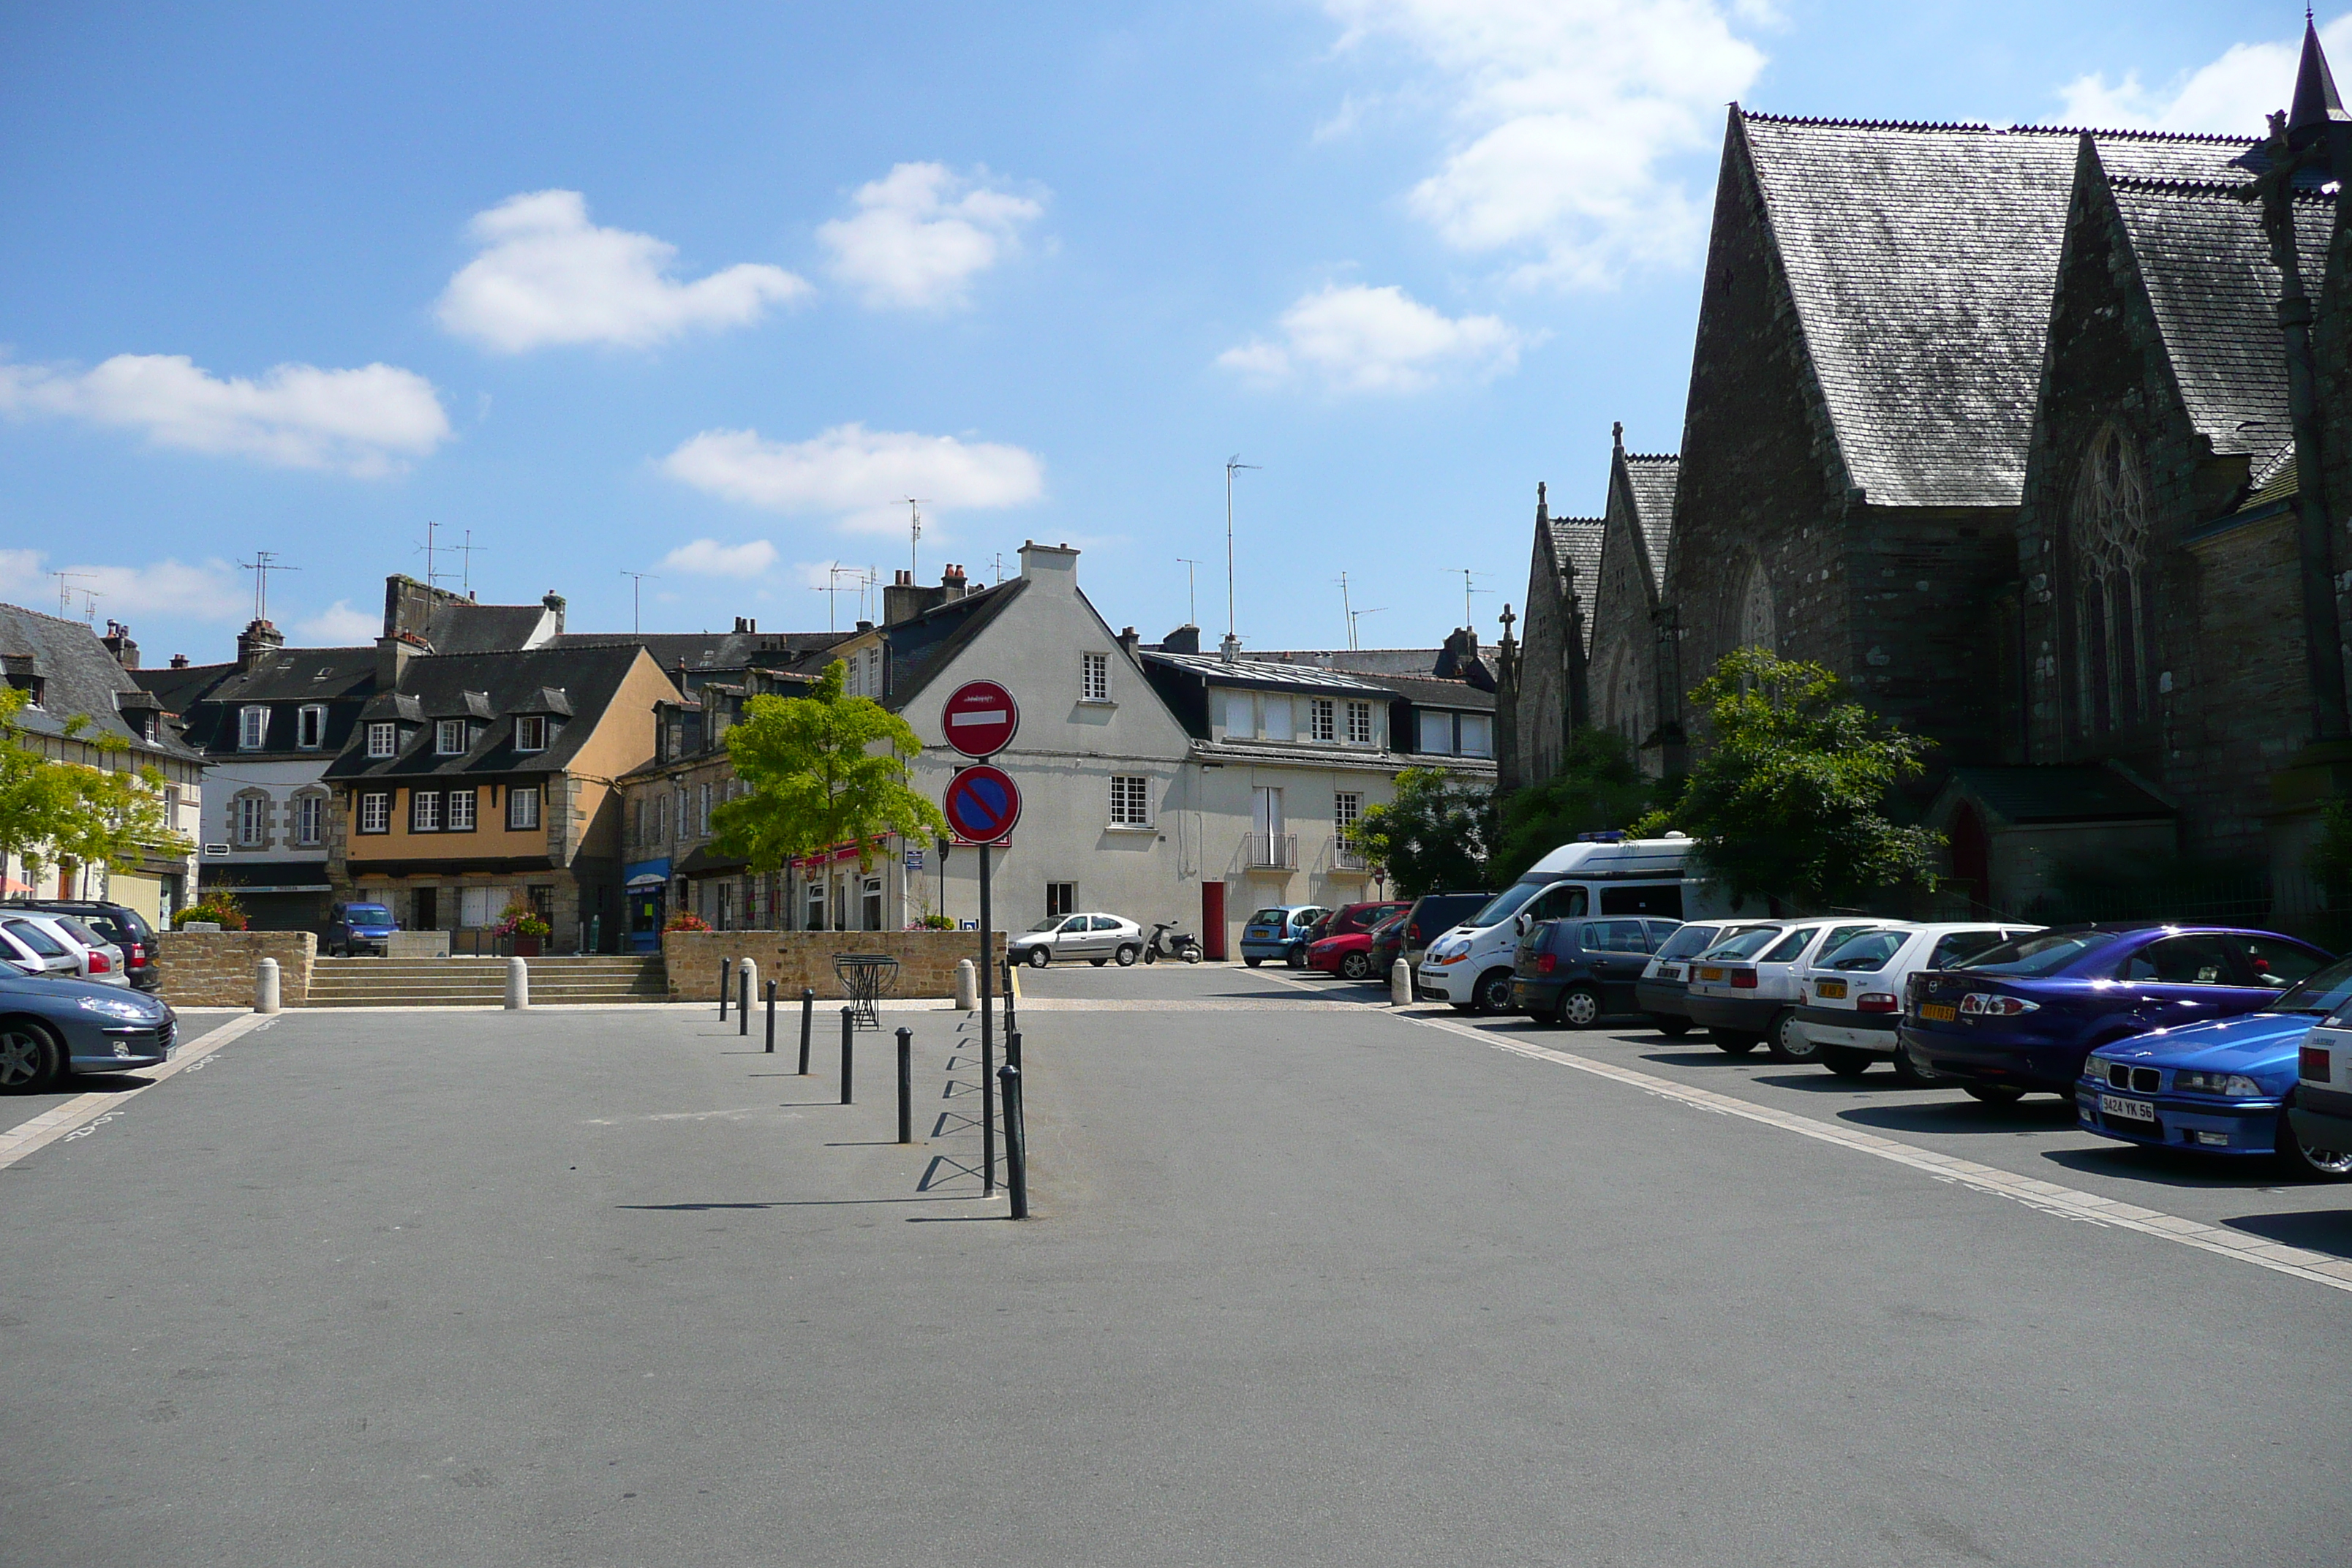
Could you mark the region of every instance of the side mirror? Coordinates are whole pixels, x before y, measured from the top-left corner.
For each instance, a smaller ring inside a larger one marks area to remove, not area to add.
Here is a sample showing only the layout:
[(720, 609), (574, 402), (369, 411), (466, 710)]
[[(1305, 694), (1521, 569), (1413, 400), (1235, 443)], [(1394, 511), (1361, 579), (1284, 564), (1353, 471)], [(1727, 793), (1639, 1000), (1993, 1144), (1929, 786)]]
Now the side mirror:
[(1531, 924), (1530, 916), (1524, 911), (1515, 916), (1515, 929), (1519, 935), (1523, 937), (1529, 931)]

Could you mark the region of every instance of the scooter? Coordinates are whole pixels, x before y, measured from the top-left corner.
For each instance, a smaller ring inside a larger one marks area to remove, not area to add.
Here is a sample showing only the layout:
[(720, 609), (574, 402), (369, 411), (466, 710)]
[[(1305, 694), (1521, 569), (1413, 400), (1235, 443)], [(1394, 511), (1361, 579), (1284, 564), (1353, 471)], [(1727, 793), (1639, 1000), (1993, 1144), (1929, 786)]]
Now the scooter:
[(1150, 965), (1164, 956), (1171, 961), (1181, 958), (1186, 963), (1199, 963), (1205, 956), (1200, 943), (1194, 937), (1180, 931), (1169, 935), (1176, 921), (1157, 922), (1143, 955), (1143, 962)]

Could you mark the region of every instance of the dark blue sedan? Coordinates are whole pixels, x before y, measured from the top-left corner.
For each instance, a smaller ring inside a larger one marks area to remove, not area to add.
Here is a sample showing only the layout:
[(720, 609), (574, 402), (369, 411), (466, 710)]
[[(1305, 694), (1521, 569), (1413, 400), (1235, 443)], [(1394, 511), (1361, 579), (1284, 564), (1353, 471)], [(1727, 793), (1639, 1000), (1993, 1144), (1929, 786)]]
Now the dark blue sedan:
[(0, 971), (0, 1093), (38, 1093), (53, 1089), (60, 1079), (74, 1074), (126, 1071), (161, 1064), (170, 1058), (176, 1046), (176, 1014), (160, 998), (125, 987), (112, 987), (75, 980), (30, 977)]
[(1951, 1080), (1978, 1100), (2004, 1104), (2034, 1090), (2072, 1098), (2090, 1051), (2123, 1038), (2257, 1012), (2328, 963), (2328, 954), (2294, 938), (2254, 929), (2216, 925), (2102, 925), (2048, 930), (1990, 950), (1962, 967), (1918, 972), (1909, 981), (1898, 1046), (1916, 1066)]
[(2074, 1091), (2078, 1112), (2084, 1130), (2126, 1142), (2233, 1157), (2274, 1156), (2294, 1173), (2332, 1180), (2352, 1175), (2352, 1153), (2317, 1147), (2294, 1135), (2285, 1110), (2297, 1079), (2299, 1049), (2315, 1026), (2352, 998), (2352, 958), (2336, 962), (2293, 987), (2259, 1013), (2141, 1036), (2099, 1047), (2090, 1054)]

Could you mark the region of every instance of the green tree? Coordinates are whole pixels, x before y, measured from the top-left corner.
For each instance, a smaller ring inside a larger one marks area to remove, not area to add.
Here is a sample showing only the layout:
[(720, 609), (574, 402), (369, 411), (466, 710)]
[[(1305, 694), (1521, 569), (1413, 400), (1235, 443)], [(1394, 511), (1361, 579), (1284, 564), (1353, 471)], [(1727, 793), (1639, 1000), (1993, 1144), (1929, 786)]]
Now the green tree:
[[(1689, 773), (1670, 820), (1695, 839), (1706, 869), (1737, 896), (1772, 895), (1806, 909), (1853, 902), (1872, 892), (1916, 879), (1932, 889), (1940, 836), (1918, 826), (1895, 824), (1885, 813), (1892, 787), (1924, 772), (1926, 742), (1881, 721), (1848, 697), (1843, 682), (1827, 668), (1750, 647), (1727, 655), (1691, 697), (1706, 717), (1712, 746)], [(1661, 831), (1665, 820), (1653, 817), (1642, 831)]]
[[(45, 756), (18, 720), (26, 694), (14, 688), (0, 687), (0, 856), (14, 853), (34, 875), (63, 861), (124, 871), (135, 868), (144, 849), (186, 850), (188, 841), (168, 826), (163, 795), (165, 781), (154, 768), (100, 768)], [(85, 742), (105, 754), (127, 752), (129, 743), (117, 735), (100, 735)], [(90, 724), (87, 715), (74, 715), (64, 725), (68, 736), (80, 737)]]
[(722, 853), (743, 858), (754, 871), (773, 871), (792, 858), (853, 842), (857, 847), (861, 869), (871, 868), (873, 838), (888, 831), (914, 839), (947, 831), (939, 806), (908, 786), (908, 763), (922, 750), (919, 739), (904, 721), (868, 698), (844, 696), (846, 665), (838, 660), (827, 665), (805, 698), (751, 697), (742, 721), (727, 730), (726, 742), (732, 765), (748, 792), (713, 809), (714, 843)]
[(1490, 867), (1496, 886), (1513, 880), (1554, 848), (1583, 834), (1625, 828), (1655, 805), (1660, 786), (1642, 774), (1630, 742), (1612, 731), (1587, 728), (1572, 731), (1567, 739), (1559, 773), (1545, 782), (1517, 790), (1502, 799), (1497, 840)]
[(1354, 842), (1372, 864), (1385, 869), (1400, 896), (1413, 897), (1434, 890), (1486, 887), (1488, 855), (1496, 835), (1495, 806), (1491, 789), (1454, 778), (1444, 768), (1408, 768), (1398, 775), (1394, 801), (1367, 808), (1354, 829)]

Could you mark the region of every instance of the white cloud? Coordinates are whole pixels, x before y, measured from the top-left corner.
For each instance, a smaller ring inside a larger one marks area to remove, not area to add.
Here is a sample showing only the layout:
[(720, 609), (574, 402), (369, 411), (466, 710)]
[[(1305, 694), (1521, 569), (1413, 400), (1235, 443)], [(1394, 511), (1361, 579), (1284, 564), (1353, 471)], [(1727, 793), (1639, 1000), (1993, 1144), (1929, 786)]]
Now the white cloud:
[(668, 571), (688, 574), (735, 577), (752, 577), (764, 574), (775, 563), (778, 553), (773, 544), (761, 539), (727, 546), (706, 537), (675, 548), (660, 563)]
[(140, 615), (160, 615), (215, 621), (238, 620), (250, 615), (251, 586), (230, 563), (215, 559), (190, 565), (173, 558), (135, 566), (82, 563), (48, 568), (47, 552), (29, 549), (0, 549), (0, 599), (54, 613), (58, 584), (51, 573), (59, 570), (69, 574), (74, 595), (70, 614), (82, 612), (81, 591), (96, 593), (95, 617), (126, 620)]
[(994, 509), (1024, 505), (1044, 494), (1044, 467), (1039, 458), (1019, 447), (910, 433), (870, 431), (856, 422), (829, 428), (798, 444), (767, 441), (751, 430), (708, 430), (685, 441), (661, 462), (667, 474), (707, 493), (777, 512), (832, 514), (856, 531), (879, 532), (903, 531), (908, 521), (903, 497), (923, 498), (927, 537), (939, 517), (960, 508)]
[(1296, 301), (1280, 318), (1280, 341), (1256, 340), (1219, 355), (1218, 363), (1260, 381), (1280, 381), (1297, 374), (1311, 374), (1334, 389), (1351, 392), (1403, 393), (1421, 390), (1446, 374), (1495, 375), (1514, 369), (1526, 337), (1493, 315), (1450, 318), (1409, 298), (1399, 287), (1328, 286)]
[[(2164, 131), (2259, 136), (2266, 133), (2266, 115), (2288, 107), (2299, 63), (2300, 36), (2285, 40), (2234, 45), (2203, 67), (2177, 76), (2162, 89), (2148, 89), (2133, 71), (2111, 85), (2102, 72), (2083, 77), (2061, 88), (2063, 123), (2084, 126), (2147, 128)], [(2335, 58), (2352, 54), (2352, 12), (2319, 27), (2323, 45)]]
[(855, 215), (821, 225), (817, 236), (834, 255), (831, 268), (835, 277), (856, 289), (869, 308), (936, 309), (965, 304), (971, 279), (1019, 247), (1021, 227), (1043, 215), (1043, 202), (987, 184), (985, 172), (967, 180), (937, 163), (904, 163), (854, 193)]
[(382, 616), (352, 608), (348, 600), (339, 599), (322, 612), (296, 623), (295, 631), (305, 643), (314, 646), (351, 647), (375, 643), (382, 631)]
[(120, 354), (88, 371), (0, 363), (0, 412), (20, 418), (48, 415), (142, 431), (155, 445), (249, 457), (278, 466), (336, 469), (364, 478), (396, 472), (409, 459), (428, 455), (451, 435), (450, 426), (431, 383), (413, 372), (380, 363), (348, 370), (324, 370), (300, 363), (279, 364), (257, 380), (215, 377), (182, 355)]
[(1387, 38), (1402, 44), (1452, 104), (1452, 146), (1438, 169), (1411, 190), (1407, 205), (1449, 245), (1465, 252), (1517, 257), (1512, 275), (1518, 282), (1605, 286), (1629, 265), (1695, 258), (1705, 240), (1706, 212), (1664, 163), (1718, 142), (1724, 105), (1747, 91), (1766, 61), (1761, 50), (1732, 32), (1733, 17), (1755, 26), (1771, 19), (1768, 6), (1704, 0), (1325, 0), (1326, 9), (1344, 25), (1343, 50)]
[(591, 225), (580, 192), (549, 190), (515, 195), (473, 218), (468, 231), (485, 248), (454, 277), (438, 303), (438, 317), (446, 330), (493, 350), (513, 353), (553, 344), (601, 342), (635, 346), (654, 345), (692, 330), (749, 325), (770, 307), (810, 292), (807, 281), (773, 265), (741, 263), (688, 283), (667, 276), (677, 247), (652, 236)]

